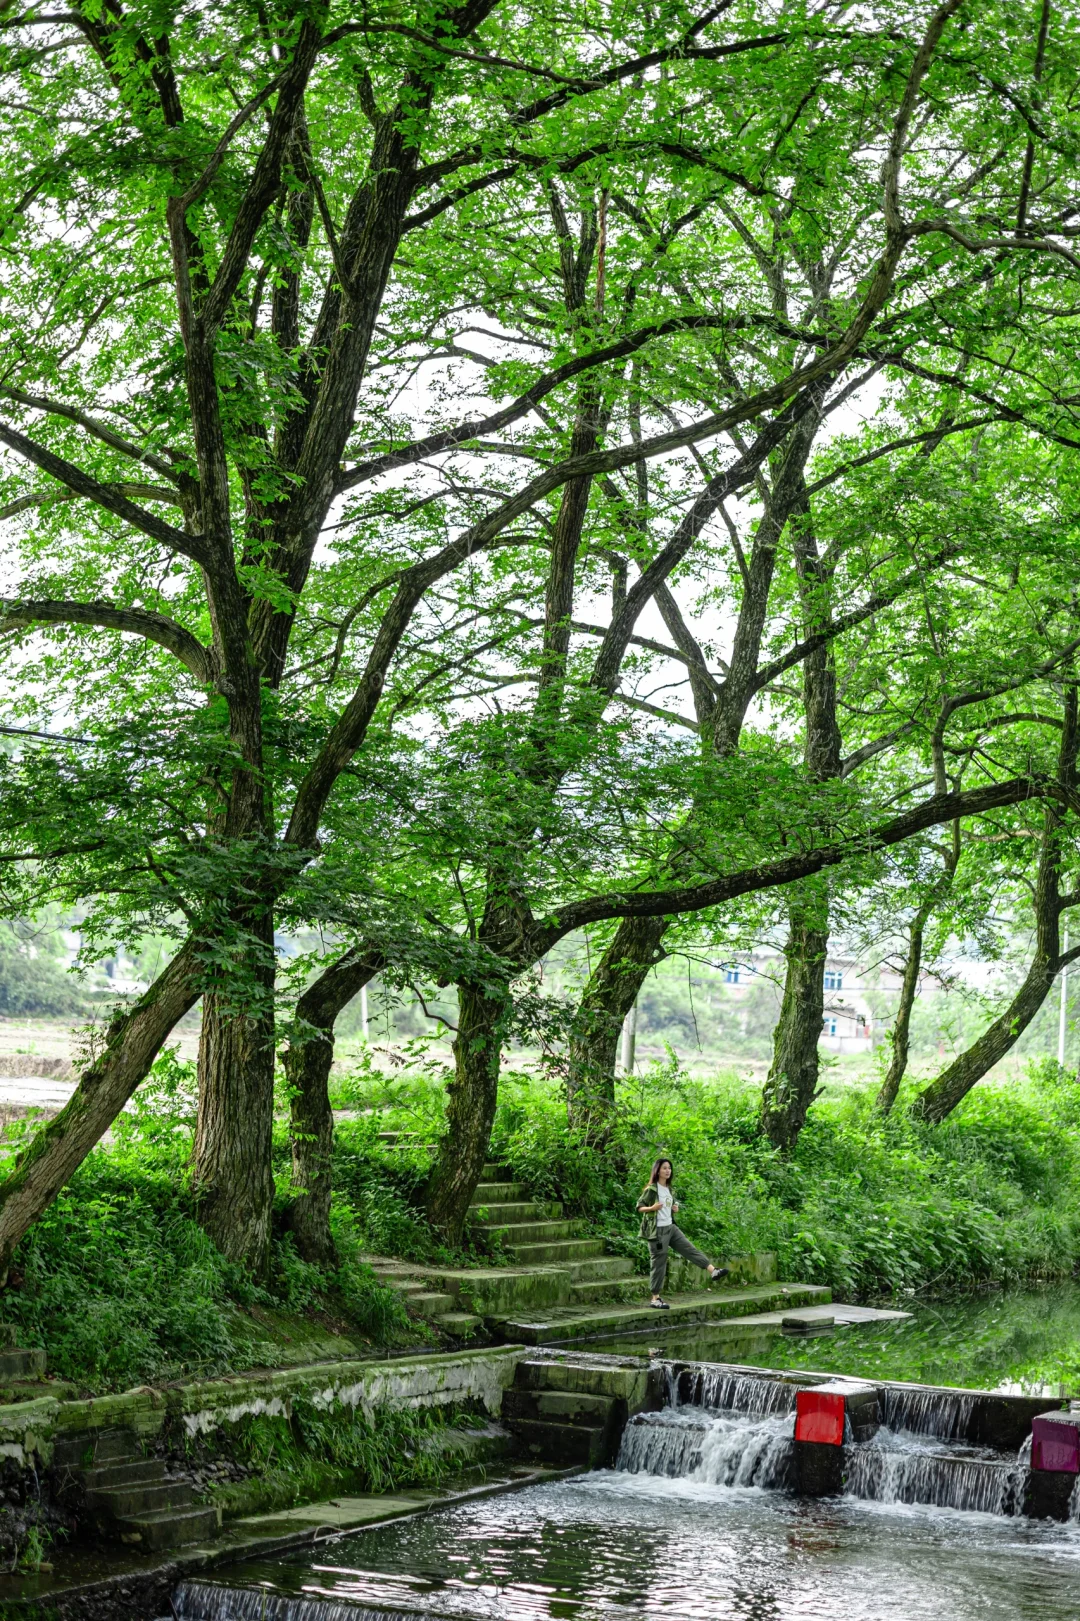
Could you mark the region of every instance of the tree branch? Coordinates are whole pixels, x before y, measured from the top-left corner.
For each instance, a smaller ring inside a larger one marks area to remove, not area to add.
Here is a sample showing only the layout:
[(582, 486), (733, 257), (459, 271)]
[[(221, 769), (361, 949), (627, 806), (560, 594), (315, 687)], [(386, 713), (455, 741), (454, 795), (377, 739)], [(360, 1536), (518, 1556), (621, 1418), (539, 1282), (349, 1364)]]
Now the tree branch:
[(126, 608), (103, 602), (43, 601), (0, 599), (0, 634), (47, 624), (70, 624), (103, 628), (140, 636), (161, 646), (178, 658), (203, 685), (213, 685), (215, 678), (214, 663), (211, 651), (181, 625), (164, 615), (140, 609)]
[(0, 421), (0, 442), (59, 481), (76, 494), (91, 500), (166, 547), (199, 563), (207, 561), (206, 549), (199, 537), (187, 534), (153, 515), (90, 476), (74, 465)]

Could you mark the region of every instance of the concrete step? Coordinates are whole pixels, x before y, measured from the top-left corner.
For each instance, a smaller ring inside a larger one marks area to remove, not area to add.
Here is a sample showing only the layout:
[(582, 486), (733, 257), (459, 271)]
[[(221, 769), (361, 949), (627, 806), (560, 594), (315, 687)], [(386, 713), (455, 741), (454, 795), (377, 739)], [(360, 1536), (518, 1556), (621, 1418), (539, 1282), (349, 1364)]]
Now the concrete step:
[(116, 1521), (113, 1529), (122, 1542), (148, 1551), (176, 1547), (211, 1539), (218, 1534), (221, 1524), (220, 1508), (213, 1507), (196, 1507), (177, 1512), (168, 1510), (132, 1516)]
[(599, 1305), (557, 1308), (500, 1320), (500, 1328), (510, 1340), (534, 1345), (588, 1338), (609, 1338), (646, 1329), (669, 1331), (672, 1324), (684, 1322), (720, 1321), (793, 1307), (828, 1304), (832, 1293), (822, 1286), (788, 1284), (729, 1289), (719, 1288), (668, 1297), (671, 1310), (659, 1311), (644, 1305)]
[(185, 1510), (193, 1505), (192, 1487), (187, 1482), (160, 1482), (94, 1490), (87, 1493), (87, 1508), (98, 1515), (105, 1514), (116, 1520), (161, 1512)]
[(602, 1427), (608, 1423), (616, 1398), (609, 1395), (582, 1393), (569, 1391), (527, 1390), (511, 1387), (504, 1393), (502, 1411), (504, 1421), (535, 1420), (564, 1424), (574, 1424), (590, 1428)]
[(478, 1184), (475, 1190), (472, 1203), (477, 1206), (525, 1201), (529, 1200), (529, 1189), (525, 1184), (511, 1181), (502, 1182), (496, 1181), (486, 1181)]
[(516, 1253), (520, 1246), (567, 1241), (578, 1237), (585, 1231), (582, 1223), (569, 1220), (544, 1220), (533, 1222), (517, 1222), (507, 1225), (495, 1224), (484, 1227), (486, 1232), (499, 1235), (504, 1246), (513, 1248)]
[(643, 1297), (648, 1298), (648, 1279), (643, 1277), (622, 1277), (593, 1279), (572, 1283), (570, 1288), (571, 1304), (580, 1304), (585, 1307), (594, 1302), (629, 1302)]
[(563, 1466), (581, 1465), (591, 1467), (601, 1466), (607, 1459), (608, 1445), (606, 1425), (593, 1427), (540, 1420), (521, 1419), (511, 1421), (508, 1426), (518, 1438), (528, 1455), (546, 1462)]
[(563, 1219), (563, 1205), (557, 1201), (507, 1201), (487, 1206), (475, 1201), (469, 1208), (468, 1215), (473, 1222), (485, 1226), (503, 1226)]
[(46, 1370), (46, 1351), (41, 1348), (17, 1348), (0, 1351), (0, 1380), (37, 1379), (44, 1378)]
[(612, 1255), (606, 1255), (596, 1259), (568, 1262), (566, 1268), (573, 1283), (631, 1277), (635, 1275), (632, 1261), (625, 1257)]
[(471, 1313), (449, 1311), (432, 1318), (434, 1323), (442, 1331), (457, 1337), (465, 1337), (472, 1334), (484, 1322), (481, 1317)]
[(112, 1429), (92, 1432), (62, 1433), (55, 1438), (53, 1460), (57, 1467), (79, 1469), (90, 1468), (110, 1462), (133, 1461), (140, 1459), (142, 1448), (136, 1433), (128, 1429)]
[(149, 1459), (107, 1464), (82, 1471), (82, 1481), (88, 1493), (139, 1485), (157, 1484), (164, 1480), (165, 1464), (161, 1459)]
[(507, 1252), (516, 1263), (546, 1266), (561, 1266), (568, 1262), (600, 1257), (603, 1253), (603, 1241), (596, 1239), (575, 1238), (557, 1241), (535, 1242), (507, 1244)]
[(513, 1174), (510, 1168), (487, 1162), (482, 1169), (482, 1181), (487, 1182), (508, 1182), (512, 1180)]
[(648, 1371), (643, 1359), (624, 1365), (610, 1358), (605, 1357), (579, 1362), (523, 1359), (516, 1365), (514, 1389), (553, 1393), (564, 1392), (578, 1396), (589, 1394), (607, 1398), (621, 1397), (636, 1409), (644, 1401), (648, 1380)]
[(429, 1291), (424, 1291), (406, 1296), (406, 1303), (410, 1310), (422, 1315), (434, 1318), (453, 1311), (456, 1302), (452, 1294)]

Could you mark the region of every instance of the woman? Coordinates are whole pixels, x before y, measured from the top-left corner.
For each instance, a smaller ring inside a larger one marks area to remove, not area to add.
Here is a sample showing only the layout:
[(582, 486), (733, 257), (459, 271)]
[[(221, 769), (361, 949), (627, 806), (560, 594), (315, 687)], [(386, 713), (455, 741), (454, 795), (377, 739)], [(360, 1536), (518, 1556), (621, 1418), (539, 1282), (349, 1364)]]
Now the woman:
[(660, 1294), (666, 1276), (669, 1249), (707, 1272), (711, 1282), (728, 1275), (729, 1269), (716, 1266), (685, 1237), (673, 1219), (680, 1206), (673, 1196), (672, 1181), (672, 1161), (662, 1157), (654, 1161), (648, 1184), (642, 1194), (637, 1208), (642, 1217), (640, 1232), (648, 1241), (651, 1259), (650, 1285), (652, 1293), (650, 1305), (653, 1309), (671, 1309)]

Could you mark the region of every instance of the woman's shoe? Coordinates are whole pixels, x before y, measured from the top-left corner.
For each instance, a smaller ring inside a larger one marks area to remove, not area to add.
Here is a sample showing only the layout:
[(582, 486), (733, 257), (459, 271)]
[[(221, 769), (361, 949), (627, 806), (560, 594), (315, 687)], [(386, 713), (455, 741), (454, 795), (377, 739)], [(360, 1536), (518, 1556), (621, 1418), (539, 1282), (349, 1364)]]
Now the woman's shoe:
[(716, 1267), (709, 1275), (709, 1280), (710, 1284), (715, 1283), (729, 1275), (731, 1269), (724, 1267)]
[(670, 1305), (666, 1302), (661, 1300), (649, 1303), (651, 1309), (670, 1310)]

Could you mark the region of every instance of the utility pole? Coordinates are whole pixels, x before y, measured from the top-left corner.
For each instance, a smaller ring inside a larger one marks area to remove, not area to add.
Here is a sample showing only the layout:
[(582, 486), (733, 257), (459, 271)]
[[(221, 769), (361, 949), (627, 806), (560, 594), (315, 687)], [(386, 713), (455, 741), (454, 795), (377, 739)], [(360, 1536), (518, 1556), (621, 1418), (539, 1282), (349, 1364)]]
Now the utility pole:
[(635, 1000), (624, 1021), (621, 1034), (621, 1067), (624, 1074), (629, 1075), (634, 1074), (637, 1018), (637, 1004)]
[[(1065, 1061), (1066, 1032), (1067, 984), (1067, 966), (1061, 969), (1060, 982), (1059, 1022), (1058, 1037), (1058, 1061), (1059, 1067), (1063, 1068)], [(1068, 954), (1069, 944), (1068, 928), (1066, 924), (1064, 932), (1063, 955)]]

